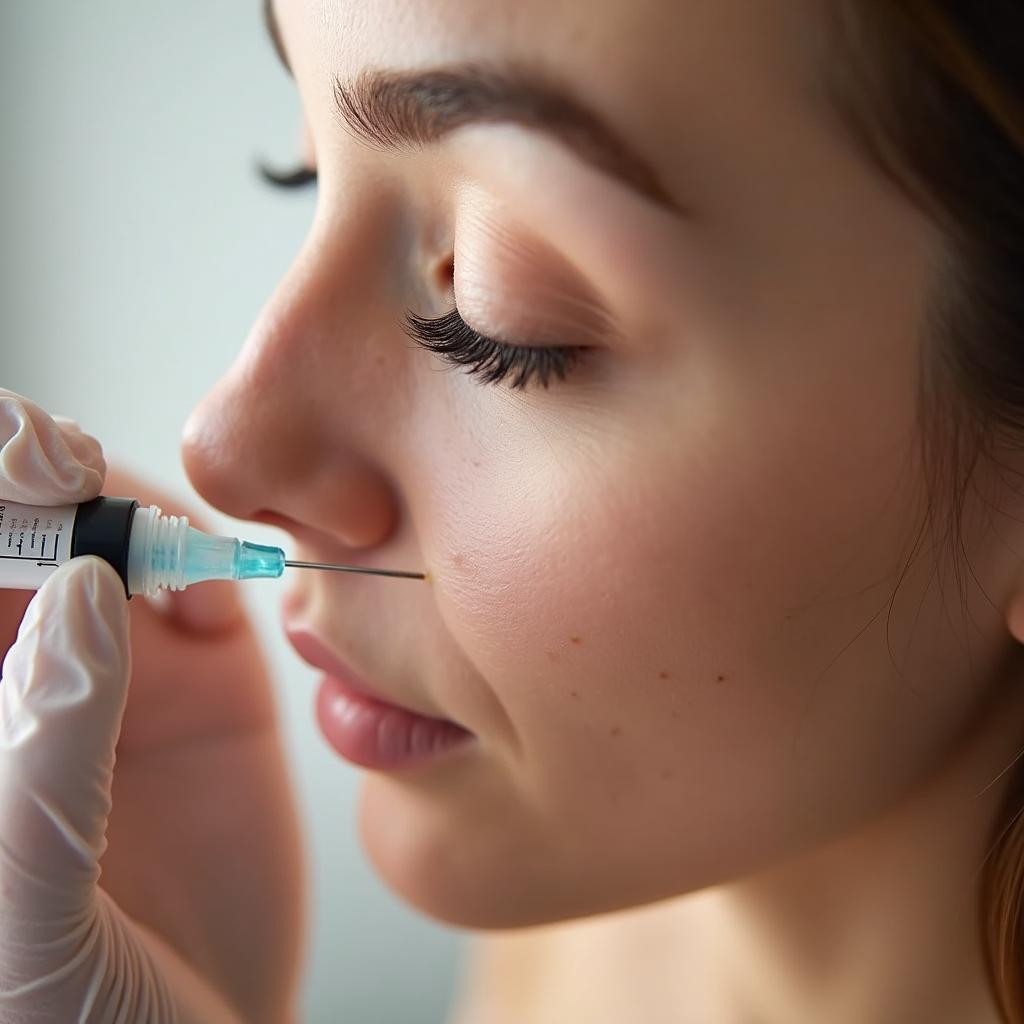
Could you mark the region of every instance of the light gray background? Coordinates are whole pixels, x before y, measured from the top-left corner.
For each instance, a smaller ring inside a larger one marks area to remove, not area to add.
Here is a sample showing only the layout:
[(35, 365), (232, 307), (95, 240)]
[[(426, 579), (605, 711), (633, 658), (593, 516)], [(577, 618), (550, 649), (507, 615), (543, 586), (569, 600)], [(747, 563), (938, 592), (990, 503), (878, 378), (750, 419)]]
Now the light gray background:
[[(313, 213), (314, 195), (277, 192), (259, 182), (252, 166), (259, 155), (288, 167), (297, 155), (297, 96), (262, 32), (258, 0), (0, 0), (0, 384), (25, 394), (52, 411), (71, 416), (102, 441), (110, 458), (184, 496), (191, 494), (179, 462), (178, 436), (190, 409), (232, 360), (257, 312), (296, 252)], [(354, 801), (359, 776), (328, 749), (317, 733), (312, 711), (315, 672), (301, 663), (279, 634), (277, 606), (284, 584), (258, 581), (243, 591), (265, 634), (310, 848), (311, 920), (303, 1021), (313, 1024), (432, 1024), (443, 1020), (456, 979), (460, 939), (397, 902), (372, 875), (355, 836)], [(214, 528), (270, 543), (282, 543), (282, 534), (210, 514)]]

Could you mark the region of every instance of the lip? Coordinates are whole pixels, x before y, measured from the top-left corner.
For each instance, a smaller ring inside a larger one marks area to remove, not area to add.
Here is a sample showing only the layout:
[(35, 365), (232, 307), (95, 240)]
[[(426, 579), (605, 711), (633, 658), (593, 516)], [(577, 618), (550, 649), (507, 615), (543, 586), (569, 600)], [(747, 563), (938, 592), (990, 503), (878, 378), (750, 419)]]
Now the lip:
[[(384, 703), (400, 707), (404, 706), (377, 691), (336, 655), (313, 630), (296, 623), (286, 621), (284, 625), (285, 634), (292, 646), (301, 658), (312, 667), (320, 669), (333, 678), (343, 681), (348, 689), (365, 697)], [(405, 707), (404, 709), (417, 714), (423, 714), (414, 709)]]
[(316, 716), (322, 734), (335, 751), (347, 760), (363, 768), (381, 771), (392, 771), (417, 766), (463, 748), (476, 737), (451, 721), (420, 715), (395, 705), (384, 703), (348, 688), (345, 682), (327, 675), (321, 681), (316, 700)]
[(316, 634), (306, 627), (286, 622), (284, 628), (288, 640), (303, 660), (324, 672), (316, 695), (316, 716), (320, 731), (330, 746), (345, 759), (361, 767), (384, 771), (411, 767), (463, 747), (475, 738), (474, 734), (451, 721), (428, 715), (383, 697), (336, 656)]

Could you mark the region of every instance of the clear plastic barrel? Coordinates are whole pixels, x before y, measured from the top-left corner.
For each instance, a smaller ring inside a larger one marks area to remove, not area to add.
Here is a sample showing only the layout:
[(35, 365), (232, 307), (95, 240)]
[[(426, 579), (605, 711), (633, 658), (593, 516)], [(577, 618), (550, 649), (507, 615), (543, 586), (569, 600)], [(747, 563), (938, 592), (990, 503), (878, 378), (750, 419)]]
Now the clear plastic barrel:
[(285, 566), (285, 555), (281, 548), (240, 541), (236, 538), (207, 534), (189, 525), (187, 517), (164, 516), (158, 506), (137, 509), (132, 523), (128, 563), (128, 589), (131, 594), (141, 593), (151, 596), (161, 589), (182, 590), (194, 583), (218, 579), (276, 578), (282, 576)]

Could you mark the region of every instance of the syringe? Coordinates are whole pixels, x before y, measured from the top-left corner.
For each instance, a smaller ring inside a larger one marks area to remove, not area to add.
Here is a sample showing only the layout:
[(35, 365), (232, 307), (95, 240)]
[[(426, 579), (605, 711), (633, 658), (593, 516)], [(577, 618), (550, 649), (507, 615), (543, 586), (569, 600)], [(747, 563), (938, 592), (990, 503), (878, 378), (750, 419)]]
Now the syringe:
[(164, 515), (156, 504), (143, 509), (136, 499), (100, 497), (84, 503), (57, 507), (28, 505), (0, 500), (0, 588), (38, 589), (50, 574), (72, 557), (91, 553), (107, 560), (121, 576), (128, 597), (140, 593), (151, 596), (161, 589), (182, 590), (197, 582), (220, 579), (240, 580), (281, 577), (286, 567), (311, 568), (428, 580), (428, 574), (353, 566), (288, 560), (281, 548), (247, 542), (231, 537), (208, 534), (190, 526), (187, 517)]

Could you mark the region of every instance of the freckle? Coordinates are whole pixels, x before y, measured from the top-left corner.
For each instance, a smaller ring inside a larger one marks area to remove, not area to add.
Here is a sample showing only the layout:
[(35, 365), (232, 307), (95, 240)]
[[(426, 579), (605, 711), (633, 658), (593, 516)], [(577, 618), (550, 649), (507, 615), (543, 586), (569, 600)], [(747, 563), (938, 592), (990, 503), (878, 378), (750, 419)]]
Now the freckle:
[(717, 677), (717, 682), (721, 682), (725, 681), (725, 675), (721, 674), (720, 673)]
[(658, 677), (660, 679), (665, 680), (670, 678), (670, 674), (667, 670), (663, 670), (659, 672)]
[(609, 735), (614, 738), (620, 737), (622, 730), (619, 726), (613, 726), (609, 731)]
[(578, 698), (578, 693), (576, 690), (572, 690), (569, 695), (573, 698)]
[(464, 566), (464, 556), (461, 554), (455, 553), (452, 560), (455, 566), (460, 568)]
[(667, 780), (673, 777), (673, 773), (671, 769), (666, 768), (661, 771), (661, 777), (663, 780)]
[(385, 361), (384, 357), (380, 355), (376, 356), (376, 365), (380, 366), (384, 365)]
[(574, 644), (578, 645), (582, 643), (582, 638), (577, 635), (571, 635), (569, 639)]
[(476, 460), (472, 460), (472, 465), (477, 468), (481, 467), (480, 466), (480, 462)]
[(554, 651), (545, 649), (545, 653), (547, 656), (549, 661), (553, 662), (557, 662), (559, 659), (559, 655)]
[(671, 718), (678, 721), (679, 715), (678, 711), (673, 710), (672, 712), (671, 710)]

